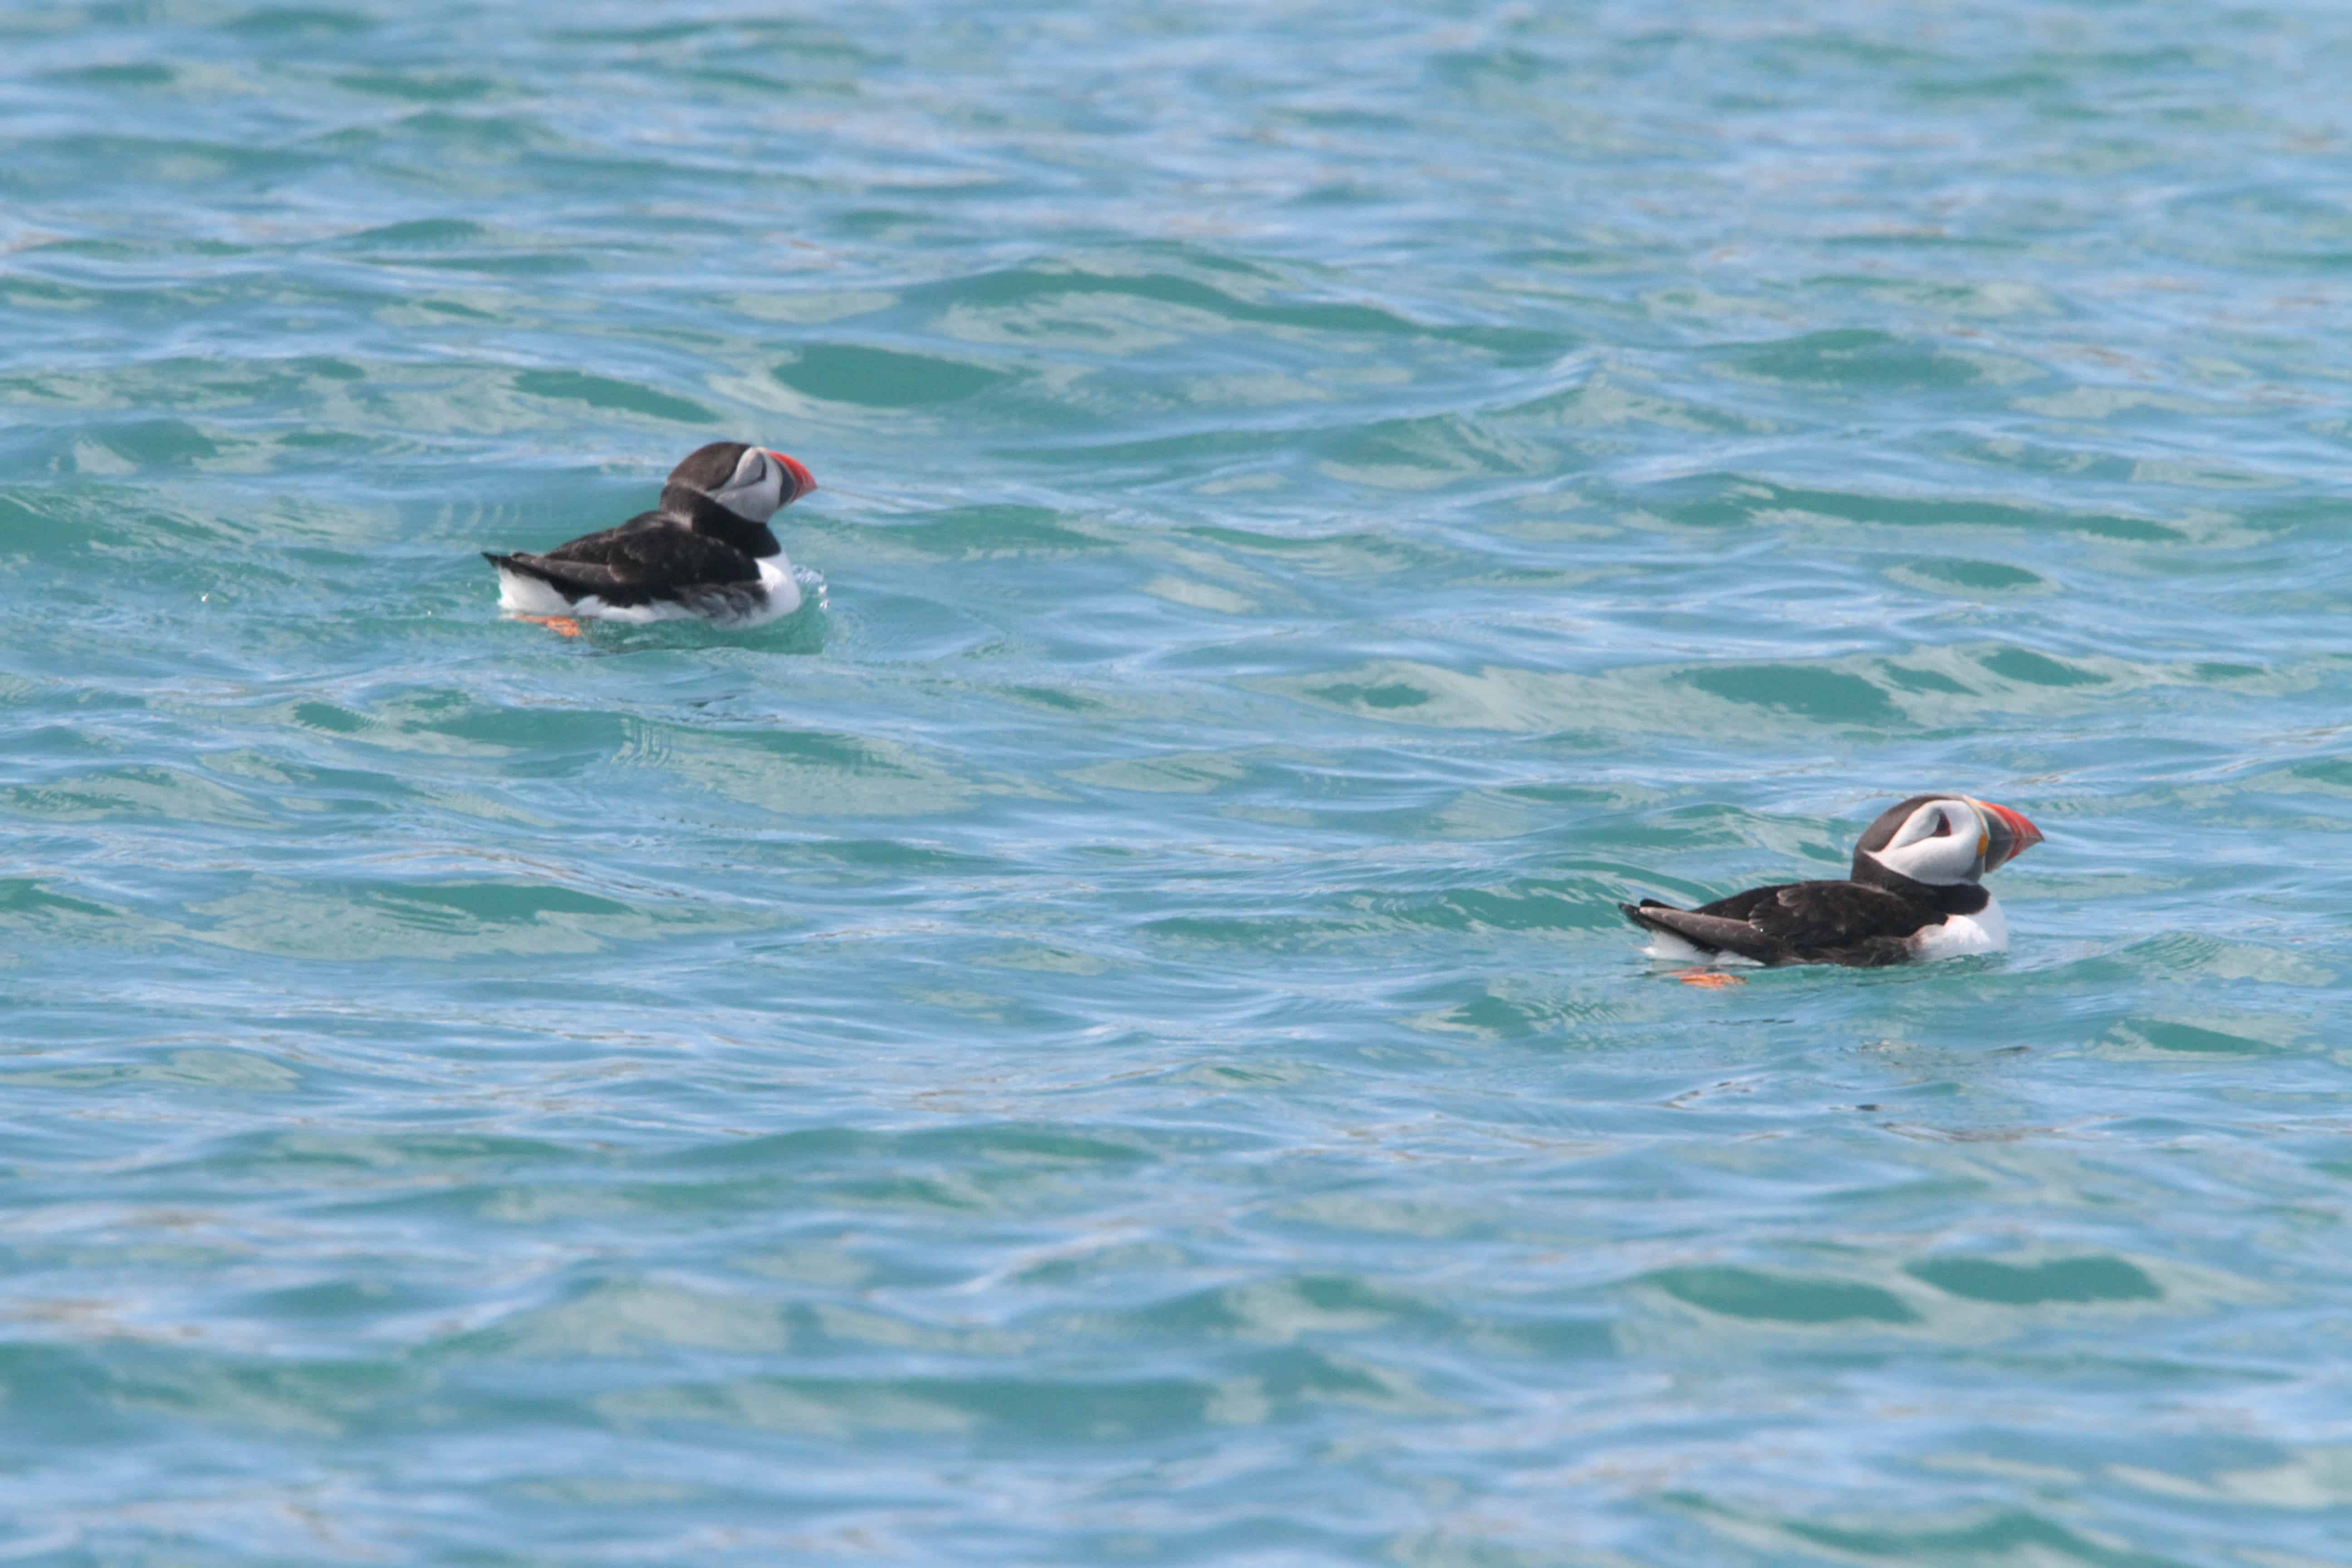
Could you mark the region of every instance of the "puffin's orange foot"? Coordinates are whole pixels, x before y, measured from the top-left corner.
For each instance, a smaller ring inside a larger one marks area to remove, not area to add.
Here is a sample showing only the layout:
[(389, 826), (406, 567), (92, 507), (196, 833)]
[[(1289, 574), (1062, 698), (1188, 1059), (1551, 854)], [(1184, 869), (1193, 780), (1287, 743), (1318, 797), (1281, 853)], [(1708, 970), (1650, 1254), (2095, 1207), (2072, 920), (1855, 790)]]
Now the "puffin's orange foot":
[(1703, 988), (1717, 989), (1746, 984), (1745, 979), (1715, 970), (1693, 968), (1675, 973), (1673, 976), (1685, 984)]
[(521, 616), (520, 619), (545, 626), (566, 637), (577, 637), (583, 635), (581, 625), (576, 618), (566, 616)]

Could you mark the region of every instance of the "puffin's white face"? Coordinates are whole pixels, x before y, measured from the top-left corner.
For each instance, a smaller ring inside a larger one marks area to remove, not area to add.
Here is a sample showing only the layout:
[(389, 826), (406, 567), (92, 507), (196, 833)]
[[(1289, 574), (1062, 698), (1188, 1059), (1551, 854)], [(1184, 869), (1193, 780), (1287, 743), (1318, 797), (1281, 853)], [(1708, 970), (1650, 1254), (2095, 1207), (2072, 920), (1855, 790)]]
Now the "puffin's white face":
[(731, 477), (722, 486), (709, 492), (714, 499), (750, 521), (763, 522), (798, 493), (797, 481), (772, 454), (753, 446), (745, 448)]
[(1886, 868), (1912, 879), (1931, 886), (1949, 886), (1977, 879), (1982, 870), (1981, 861), (1990, 843), (1990, 833), (1975, 802), (1957, 797), (1937, 797), (1916, 806), (1883, 848), (1864, 851)]

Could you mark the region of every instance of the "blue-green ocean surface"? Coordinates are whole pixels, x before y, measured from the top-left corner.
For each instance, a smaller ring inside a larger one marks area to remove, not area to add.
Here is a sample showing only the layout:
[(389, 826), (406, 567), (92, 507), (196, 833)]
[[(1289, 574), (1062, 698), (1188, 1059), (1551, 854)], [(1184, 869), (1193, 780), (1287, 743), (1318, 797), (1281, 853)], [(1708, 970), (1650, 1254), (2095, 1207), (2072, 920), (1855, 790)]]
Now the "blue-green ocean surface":
[[(4, 3), (0, 48), (0, 1559), (44, 1565), (429, 1563), (2319, 1568), (2352, 1552), (2352, 11), (2316, 0), (1248, 5), (347, 0)], [(1613, 906), (1831, 874), (1884, 805), (1936, 788), (2005, 802), (2048, 837), (1999, 877), (2011, 951), (1915, 971), (1776, 970), (1722, 991), (1678, 985)], [(822, 595), (759, 632), (595, 627), (576, 642), (499, 616), (481, 549), (544, 548), (647, 507), (671, 463), (721, 437), (780, 447), (826, 486), (777, 520)]]

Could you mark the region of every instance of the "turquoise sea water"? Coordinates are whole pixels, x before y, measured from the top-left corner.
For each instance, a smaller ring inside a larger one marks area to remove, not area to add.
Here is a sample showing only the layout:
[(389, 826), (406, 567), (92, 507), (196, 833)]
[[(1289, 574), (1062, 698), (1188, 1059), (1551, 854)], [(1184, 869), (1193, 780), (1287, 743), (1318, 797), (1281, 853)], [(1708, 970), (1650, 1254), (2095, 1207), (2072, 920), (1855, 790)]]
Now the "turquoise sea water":
[[(2323, 4), (963, 5), (17, 3), (0, 19), (0, 1558), (39, 1564), (898, 1563), (2313, 1568), (2352, 1544), (2352, 886), (2347, 401), (2352, 401), (2352, 14)], [(1998, 877), (2012, 951), (1917, 972), (1780, 971), (1719, 992), (1676, 985), (1613, 907), (1835, 870), (1884, 804), (1942, 787), (2019, 807), (2048, 840)], [(728, 437), (780, 446), (828, 487), (778, 520), (824, 602), (752, 635), (601, 629), (574, 643), (499, 617), (481, 548), (541, 548), (634, 512), (687, 449)]]

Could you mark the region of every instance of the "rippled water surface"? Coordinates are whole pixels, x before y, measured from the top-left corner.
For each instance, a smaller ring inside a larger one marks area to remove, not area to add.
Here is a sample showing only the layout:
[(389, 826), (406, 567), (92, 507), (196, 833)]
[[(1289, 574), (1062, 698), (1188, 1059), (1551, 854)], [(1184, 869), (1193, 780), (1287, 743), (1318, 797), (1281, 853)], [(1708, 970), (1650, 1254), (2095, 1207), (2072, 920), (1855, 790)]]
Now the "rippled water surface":
[[(16, 3), (0, 6), (0, 1555), (46, 1563), (1843, 1564), (2315, 1568), (2352, 1542), (2352, 1157), (2347, 395), (2352, 395), (2352, 14), (2324, 4), (982, 5)], [(1917, 972), (1774, 971), (1721, 991), (1675, 984), (1613, 907), (1836, 870), (1883, 805), (1942, 787), (2017, 806), (2048, 840), (1999, 877), (2012, 951)], [(599, 628), (575, 642), (499, 616), (481, 548), (541, 548), (634, 512), (692, 446), (737, 437), (796, 454), (827, 487), (777, 520), (822, 601), (754, 634)]]

